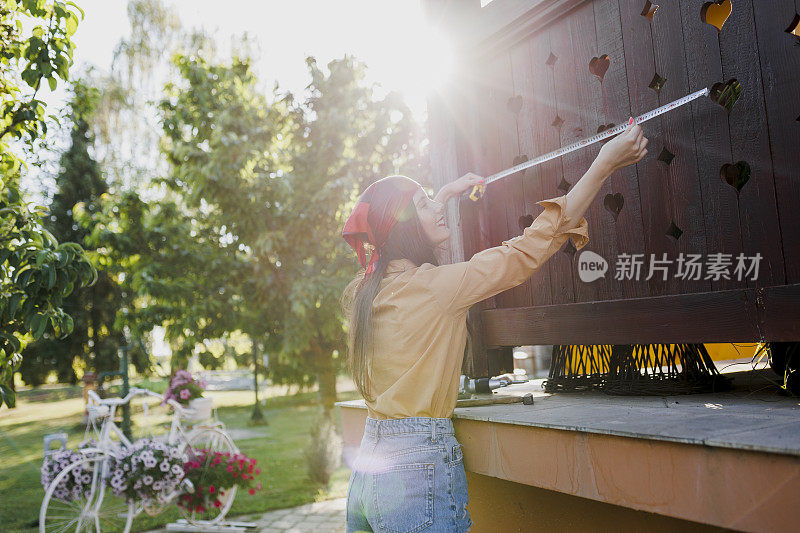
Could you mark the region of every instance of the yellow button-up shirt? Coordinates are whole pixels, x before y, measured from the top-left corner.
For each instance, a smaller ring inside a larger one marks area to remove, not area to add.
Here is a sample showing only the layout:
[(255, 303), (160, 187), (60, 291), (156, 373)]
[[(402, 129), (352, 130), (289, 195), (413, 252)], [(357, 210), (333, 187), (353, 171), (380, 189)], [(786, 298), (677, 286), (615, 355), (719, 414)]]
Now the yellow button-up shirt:
[(522, 234), (476, 254), (468, 261), (437, 266), (427, 263), (417, 266), (407, 259), (391, 260), (373, 303), (374, 348), (370, 375), (375, 402), (367, 401), (368, 416), (378, 419), (402, 418), (412, 416), (449, 418), (455, 409), (467, 333), (466, 316), (468, 308), (478, 302), (523, 283), (571, 237), (577, 250), (588, 244), (588, 224), (584, 217), (575, 228), (565, 229), (571, 220), (565, 215), (566, 195), (538, 202), (545, 209)]

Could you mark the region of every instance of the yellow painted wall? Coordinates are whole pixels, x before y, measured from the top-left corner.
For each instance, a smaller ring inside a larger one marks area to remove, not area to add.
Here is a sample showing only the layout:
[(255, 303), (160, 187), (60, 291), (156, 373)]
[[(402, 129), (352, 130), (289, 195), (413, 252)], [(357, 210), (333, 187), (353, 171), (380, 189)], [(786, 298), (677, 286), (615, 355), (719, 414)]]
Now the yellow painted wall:
[(759, 343), (736, 343), (735, 345), (731, 343), (706, 343), (705, 346), (711, 357), (714, 361), (721, 361), (744, 358), (751, 358), (755, 353)]

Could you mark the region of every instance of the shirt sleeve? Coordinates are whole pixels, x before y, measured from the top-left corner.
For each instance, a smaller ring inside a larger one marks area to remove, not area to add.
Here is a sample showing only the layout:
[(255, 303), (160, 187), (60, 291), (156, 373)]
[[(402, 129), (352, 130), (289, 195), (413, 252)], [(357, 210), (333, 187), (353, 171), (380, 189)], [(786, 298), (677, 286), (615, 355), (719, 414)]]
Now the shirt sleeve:
[(588, 243), (588, 224), (584, 216), (575, 228), (564, 229), (571, 221), (566, 215), (566, 195), (536, 202), (545, 209), (521, 235), (505, 241), (501, 245), (478, 252), (468, 261), (434, 267), (421, 273), (426, 279), (422, 280), (433, 293), (440, 304), (446, 309), (453, 312), (463, 311), (478, 302), (523, 283), (535, 272), (570, 238), (578, 251)]

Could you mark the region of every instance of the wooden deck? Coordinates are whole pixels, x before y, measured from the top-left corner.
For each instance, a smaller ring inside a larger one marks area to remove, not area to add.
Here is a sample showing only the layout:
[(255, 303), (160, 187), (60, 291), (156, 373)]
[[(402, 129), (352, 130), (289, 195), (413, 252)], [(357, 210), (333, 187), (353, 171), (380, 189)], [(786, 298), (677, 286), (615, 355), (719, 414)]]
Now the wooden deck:
[[(453, 418), (457, 438), (463, 445), (467, 471), (638, 510), (743, 531), (793, 531), (800, 518), (797, 496), (800, 492), (800, 400), (777, 394), (776, 376), (768, 369), (730, 373), (745, 366), (731, 366), (725, 373), (734, 378), (734, 388), (726, 393), (656, 397), (615, 397), (600, 393), (548, 394), (541, 390), (541, 380), (501, 388), (502, 395), (534, 395), (534, 405), (519, 403), (456, 408)], [(340, 402), (346, 448), (350, 455), (357, 453), (367, 412), (363, 401)]]

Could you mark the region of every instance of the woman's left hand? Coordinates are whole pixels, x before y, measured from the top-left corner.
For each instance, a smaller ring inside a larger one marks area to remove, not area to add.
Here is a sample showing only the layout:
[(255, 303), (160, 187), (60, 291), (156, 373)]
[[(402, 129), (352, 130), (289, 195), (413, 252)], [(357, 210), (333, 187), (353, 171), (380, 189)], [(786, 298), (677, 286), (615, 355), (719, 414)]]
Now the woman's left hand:
[(478, 185), (482, 186), (486, 183), (483, 177), (473, 173), (468, 173), (443, 187), (437, 195), (435, 199), (444, 204), (451, 196), (459, 196), (466, 192), (471, 191), (474, 186)]
[(460, 195), (467, 191), (471, 191), (475, 185), (485, 185), (485, 179), (481, 176), (472, 173), (468, 173), (452, 182), (453, 190), (454, 195)]

